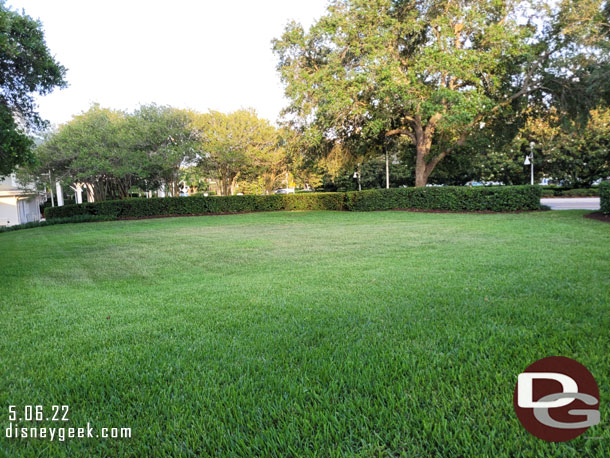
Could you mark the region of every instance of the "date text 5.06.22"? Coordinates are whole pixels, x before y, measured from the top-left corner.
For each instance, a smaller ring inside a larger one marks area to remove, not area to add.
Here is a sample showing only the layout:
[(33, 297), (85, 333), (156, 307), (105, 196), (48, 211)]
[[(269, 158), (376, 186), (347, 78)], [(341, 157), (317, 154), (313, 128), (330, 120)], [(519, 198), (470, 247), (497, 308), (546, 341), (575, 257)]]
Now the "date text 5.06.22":
[(33, 421), (68, 421), (68, 416), (69, 406), (65, 405), (54, 405), (47, 407), (40, 405), (26, 405), (21, 408), (14, 405), (9, 405), (9, 422), (19, 422), (24, 421), (28, 422)]

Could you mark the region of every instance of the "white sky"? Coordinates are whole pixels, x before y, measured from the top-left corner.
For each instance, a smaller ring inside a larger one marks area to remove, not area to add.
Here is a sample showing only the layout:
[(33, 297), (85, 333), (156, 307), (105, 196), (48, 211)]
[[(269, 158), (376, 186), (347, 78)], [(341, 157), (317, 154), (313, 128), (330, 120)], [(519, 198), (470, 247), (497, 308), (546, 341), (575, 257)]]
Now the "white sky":
[(159, 1), (155, 0), (8, 0), (7, 5), (42, 22), (48, 47), (57, 60), (68, 69), (67, 76), (69, 87), (38, 99), (39, 113), (56, 125), (70, 120), (72, 116), (88, 109), (93, 101), (106, 107), (130, 110), (140, 105), (153, 102), (183, 108), (190, 108), (203, 112), (211, 109), (225, 112), (252, 106), (262, 116), (274, 122), (285, 104), (282, 85), (275, 69), (277, 60), (271, 49), (271, 39), (280, 37), (287, 22), (293, 18), (307, 27), (316, 19), (324, 14), (327, 0), (190, 0)]

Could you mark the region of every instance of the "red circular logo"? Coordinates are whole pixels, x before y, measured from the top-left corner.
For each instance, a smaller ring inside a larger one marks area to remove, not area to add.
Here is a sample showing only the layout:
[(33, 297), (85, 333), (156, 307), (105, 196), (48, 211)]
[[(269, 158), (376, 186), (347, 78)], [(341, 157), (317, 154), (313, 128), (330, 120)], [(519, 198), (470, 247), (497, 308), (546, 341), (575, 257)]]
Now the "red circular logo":
[(552, 442), (562, 442), (571, 440), (583, 434), (587, 429), (600, 422), (599, 407), (599, 390), (593, 375), (580, 363), (567, 357), (554, 356), (541, 359), (530, 365), (518, 377), (514, 392), (513, 401), (516, 414), (522, 425), (532, 434), (541, 439)]

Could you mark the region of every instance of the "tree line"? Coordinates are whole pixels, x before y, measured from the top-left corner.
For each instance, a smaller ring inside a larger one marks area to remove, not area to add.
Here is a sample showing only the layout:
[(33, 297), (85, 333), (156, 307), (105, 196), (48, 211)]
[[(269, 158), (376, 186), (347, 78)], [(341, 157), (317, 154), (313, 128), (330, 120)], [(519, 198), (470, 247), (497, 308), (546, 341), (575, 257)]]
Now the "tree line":
[(306, 31), (300, 24), (290, 23), (273, 45), (288, 102), (278, 128), (251, 110), (200, 113), (165, 106), (145, 105), (129, 113), (95, 105), (55, 131), (45, 133), (34, 149), (31, 133), (46, 126), (36, 113), (32, 95), (65, 85), (65, 69), (51, 57), (43, 38), (40, 24), (0, 5), (0, 27), (5, 40), (0, 42), (0, 84), (1, 174), (8, 174), (17, 166), (47, 182), (57, 180), (82, 186), (92, 200), (123, 199), (135, 190), (150, 191), (162, 188), (167, 195), (178, 195), (181, 185), (205, 190), (213, 180), (219, 194), (268, 193), (279, 187), (294, 186), (308, 189), (339, 190), (409, 185), (446, 184), (460, 185), (472, 180), (520, 184), (530, 180), (522, 158), (534, 151), (536, 178), (548, 177), (573, 186), (587, 186), (610, 175), (610, 2), (601, 0), (475, 0), (331, 0), (326, 13)]
[(143, 106), (132, 112), (114, 110), (96, 105), (47, 135), (35, 151), (37, 160), (32, 172), (48, 181), (60, 181), (66, 184), (78, 183), (86, 190), (90, 201), (97, 201), (126, 198), (134, 192), (163, 190), (166, 195), (177, 196), (183, 188), (208, 190), (210, 180), (216, 184), (218, 195), (231, 195), (237, 193), (239, 184), (255, 193), (268, 193), (273, 191), (285, 175), (287, 161), (285, 132), (258, 116), (254, 110), (244, 109), (229, 113), (212, 111), (205, 113), (152, 104)]

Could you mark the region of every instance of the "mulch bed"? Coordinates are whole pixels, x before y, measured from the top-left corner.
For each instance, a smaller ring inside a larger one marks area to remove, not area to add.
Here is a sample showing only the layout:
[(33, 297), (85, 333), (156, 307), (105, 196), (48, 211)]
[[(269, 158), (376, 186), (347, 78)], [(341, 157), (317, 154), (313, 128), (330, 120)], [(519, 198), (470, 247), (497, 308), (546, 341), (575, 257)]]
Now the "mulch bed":
[(606, 215), (600, 212), (596, 212), (592, 213), (586, 214), (583, 217), (596, 220), (608, 223), (610, 223), (610, 215)]

